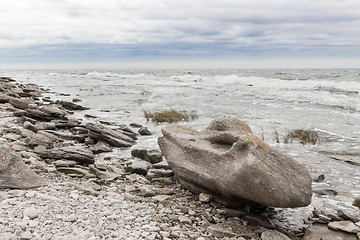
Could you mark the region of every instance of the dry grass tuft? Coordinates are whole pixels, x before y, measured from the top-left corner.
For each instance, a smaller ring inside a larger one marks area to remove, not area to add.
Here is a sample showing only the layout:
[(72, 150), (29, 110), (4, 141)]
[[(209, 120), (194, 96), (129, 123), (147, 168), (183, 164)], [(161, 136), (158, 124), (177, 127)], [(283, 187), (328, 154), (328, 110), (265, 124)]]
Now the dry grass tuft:
[(170, 123), (182, 121), (187, 121), (196, 119), (198, 116), (195, 112), (179, 111), (173, 109), (169, 109), (171, 110), (157, 111), (153, 112), (145, 110), (144, 111), (144, 115), (148, 122), (150, 119), (154, 122), (163, 123), (161, 122), (166, 122)]
[(302, 145), (303, 144), (310, 143), (314, 145), (318, 142), (319, 142), (319, 136), (316, 131), (311, 130), (297, 129), (298, 130), (293, 130), (288, 132), (284, 137), (284, 142), (287, 143), (291, 142), (295, 139), (298, 139)]

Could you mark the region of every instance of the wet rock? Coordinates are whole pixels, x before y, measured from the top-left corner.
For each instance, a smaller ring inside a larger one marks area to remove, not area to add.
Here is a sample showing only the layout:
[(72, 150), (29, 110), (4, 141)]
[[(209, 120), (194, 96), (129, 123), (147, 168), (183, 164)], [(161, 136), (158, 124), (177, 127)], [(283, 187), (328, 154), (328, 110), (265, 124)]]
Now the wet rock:
[(137, 134), (128, 127), (126, 126), (121, 126), (119, 129), (125, 134), (130, 137), (134, 140), (137, 140)]
[(1, 144), (0, 147), (0, 189), (7, 188), (15, 188), (24, 189), (37, 187), (42, 186), (46, 184), (44, 180), (34, 172), (27, 167), (24, 163), (20, 156), (8, 147)]
[(322, 174), (313, 179), (314, 182), (322, 182), (325, 178), (326, 177)]
[(96, 145), (91, 147), (90, 150), (95, 154), (106, 152), (111, 152), (113, 151), (109, 144), (105, 142), (101, 141), (100, 141), (96, 143)]
[(148, 150), (147, 152), (148, 158), (150, 163), (155, 164), (161, 162), (162, 162), (163, 158), (163, 157), (160, 151), (156, 150)]
[(140, 135), (152, 135), (152, 134), (148, 129), (147, 127), (141, 127), (138, 131)]
[(131, 123), (130, 126), (135, 128), (139, 128), (144, 127), (140, 124), (136, 123)]
[(43, 158), (56, 159), (64, 159), (73, 160), (77, 162), (85, 164), (89, 164), (94, 162), (94, 155), (90, 150), (79, 147), (74, 146), (70, 146), (70, 147), (57, 148), (53, 149), (49, 149), (39, 155)]
[(163, 157), (160, 151), (156, 150), (138, 149), (132, 149), (131, 154), (133, 156), (149, 162), (153, 164), (159, 163), (159, 162), (163, 161)]
[(131, 155), (134, 157), (147, 161), (149, 161), (147, 153), (147, 149), (132, 149), (131, 151)]
[(93, 123), (88, 123), (87, 122), (86, 127), (89, 131), (88, 136), (89, 134), (89, 137), (97, 141), (103, 141), (108, 143), (113, 146), (118, 147), (128, 147), (132, 146), (135, 142), (133, 139), (125, 134), (120, 130), (114, 130), (110, 128), (105, 127), (99, 124)]
[(352, 204), (352, 205), (357, 207), (360, 208), (360, 197), (356, 198), (355, 198)]
[(189, 190), (196, 192), (205, 192), (211, 194), (219, 201), (229, 206), (240, 207), (247, 204), (258, 203), (268, 206), (281, 207), (298, 207), (310, 204), (312, 195), (311, 184), (312, 179), (305, 167), (283, 154), (273, 149), (251, 133), (251, 129), (243, 122), (237, 119), (227, 118), (220, 118), (213, 121), (207, 128), (200, 132), (178, 125), (171, 125), (162, 129), (164, 137), (159, 138), (159, 145), (167, 161), (182, 185)]
[(60, 101), (56, 101), (56, 104), (59, 104), (66, 109), (71, 110), (88, 110), (89, 108), (81, 106), (81, 105), (73, 103), (74, 102), (62, 101), (58, 100)]
[(149, 167), (149, 163), (145, 161), (141, 160), (135, 160), (125, 169), (128, 171), (132, 173), (135, 173), (140, 174), (145, 176), (147, 174)]
[(328, 227), (334, 230), (340, 230), (346, 232), (352, 233), (356, 233), (360, 232), (360, 227), (356, 226), (353, 222), (349, 221), (337, 221), (333, 222), (330, 222), (328, 225)]
[(289, 237), (275, 230), (268, 230), (264, 232), (261, 235), (261, 236), (260, 240), (292, 240)]
[(339, 193), (336, 190), (329, 188), (321, 186), (320, 186), (313, 188), (313, 192), (319, 195), (324, 195), (335, 196)]

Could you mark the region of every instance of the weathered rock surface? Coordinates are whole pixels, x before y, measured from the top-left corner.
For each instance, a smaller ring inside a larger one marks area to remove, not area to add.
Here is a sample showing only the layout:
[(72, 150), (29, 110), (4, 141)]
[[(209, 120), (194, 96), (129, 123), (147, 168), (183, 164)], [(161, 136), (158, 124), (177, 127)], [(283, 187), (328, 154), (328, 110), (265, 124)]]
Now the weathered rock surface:
[(8, 147), (2, 144), (0, 146), (0, 189), (7, 188), (15, 188), (24, 189), (37, 187), (45, 185), (45, 181), (39, 176), (34, 172), (27, 167), (19, 155), (18, 155)]
[(59, 159), (65, 159), (77, 161), (77, 162), (85, 164), (89, 164), (94, 163), (94, 155), (90, 150), (79, 147), (73, 146), (69, 146), (71, 147), (67, 147), (50, 149), (46, 151), (41, 153), (40, 155), (42, 158)]
[(345, 233), (347, 232), (336, 231), (328, 228), (327, 225), (323, 224), (314, 224), (310, 226), (310, 227), (306, 229), (305, 234), (303, 238), (303, 240), (317, 240), (321, 239), (332, 240), (336, 240), (340, 239), (345, 240), (358, 240), (357, 236), (355, 234)]
[(334, 222), (330, 222), (328, 225), (328, 227), (334, 230), (340, 230), (346, 232), (352, 233), (356, 233), (360, 232), (360, 227), (356, 226), (355, 223), (354, 223), (350, 221), (336, 221)]
[(254, 135), (246, 123), (234, 118), (220, 118), (214, 120), (207, 128), (200, 132), (178, 125), (171, 125), (162, 129), (164, 137), (160, 137), (158, 141), (161, 149), (171, 168), (183, 186), (194, 192), (203, 192), (211, 194), (219, 201), (229, 206), (238, 207), (251, 203), (259, 203), (266, 206), (283, 207), (297, 207), (310, 205), (312, 195), (311, 184), (312, 179), (305, 167), (283, 154), (273, 149)]
[(97, 141), (103, 141), (108, 143), (113, 146), (118, 147), (127, 147), (131, 146), (135, 143), (134, 139), (130, 137), (124, 133), (120, 130), (116, 130), (109, 128), (102, 126), (104, 125), (93, 123), (88, 123), (87, 122), (86, 127), (89, 131), (88, 133), (89, 137)]

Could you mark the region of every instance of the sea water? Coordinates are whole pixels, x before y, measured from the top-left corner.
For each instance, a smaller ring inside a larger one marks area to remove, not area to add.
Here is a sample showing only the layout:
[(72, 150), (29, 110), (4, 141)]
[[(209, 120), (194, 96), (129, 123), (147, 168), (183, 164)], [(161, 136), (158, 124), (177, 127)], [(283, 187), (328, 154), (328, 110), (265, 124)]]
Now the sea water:
[[(354, 162), (360, 163), (360, 69), (272, 69), (240, 70), (218, 69), (186, 70), (158, 70), (1, 70), (0, 76), (8, 76), (22, 83), (33, 83), (53, 91), (52, 99), (70, 100), (74, 98), (82, 99), (81, 105), (92, 108), (75, 116), (87, 121), (83, 114), (96, 115), (101, 120), (119, 124), (141, 123), (146, 126), (153, 132), (152, 136), (139, 138), (138, 147), (158, 148), (157, 139), (161, 134), (161, 127), (167, 125), (147, 122), (144, 116), (143, 110), (154, 111), (172, 109), (194, 112), (199, 116), (197, 120), (179, 123), (198, 130), (204, 129), (215, 117), (226, 116), (235, 117), (246, 122), (255, 134), (268, 144), (289, 155), (306, 166), (313, 177), (324, 174), (325, 178), (322, 183), (314, 183), (314, 187), (330, 188), (339, 192), (338, 196), (318, 196), (326, 200), (327, 205), (337, 208), (343, 207), (351, 208), (351, 199), (360, 195), (360, 167), (331, 157), (335, 154), (349, 158)], [(309, 144), (303, 145), (296, 141), (286, 144), (282, 138), (287, 132), (295, 129), (316, 130), (320, 135), (320, 140), (316, 145)], [(275, 132), (279, 134), (279, 138), (275, 138)]]

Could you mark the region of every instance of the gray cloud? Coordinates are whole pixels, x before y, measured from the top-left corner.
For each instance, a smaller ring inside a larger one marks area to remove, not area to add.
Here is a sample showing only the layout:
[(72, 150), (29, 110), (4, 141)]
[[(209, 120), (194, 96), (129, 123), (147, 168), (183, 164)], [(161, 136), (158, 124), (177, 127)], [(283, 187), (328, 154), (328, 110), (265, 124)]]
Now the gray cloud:
[(288, 49), (310, 53), (312, 49), (317, 53), (320, 45), (325, 54), (333, 49), (346, 49), (350, 47), (360, 48), (360, 1), (356, 0), (271, 0), (267, 1), (259, 0), (245, 0), (241, 1), (231, 0), (205, 0), (201, 1), (191, 0), (174, 1), (156, 0), (134, 0), (128, 1), (108, 0), (104, 1), (96, 0), (20, 0), (3, 2), (0, 17), (0, 49), (10, 55), (11, 49), (18, 48), (30, 49), (35, 46), (41, 53), (48, 45), (61, 46), (87, 46), (120, 45), (146, 53), (150, 52), (147, 46), (161, 46), (158, 50), (166, 54), (189, 54), (193, 47), (193, 52), (202, 53), (221, 52), (217, 49), (233, 54), (239, 53), (244, 54), (249, 52), (245, 49), (251, 49), (256, 52), (268, 54), (279, 51), (292, 52)]

